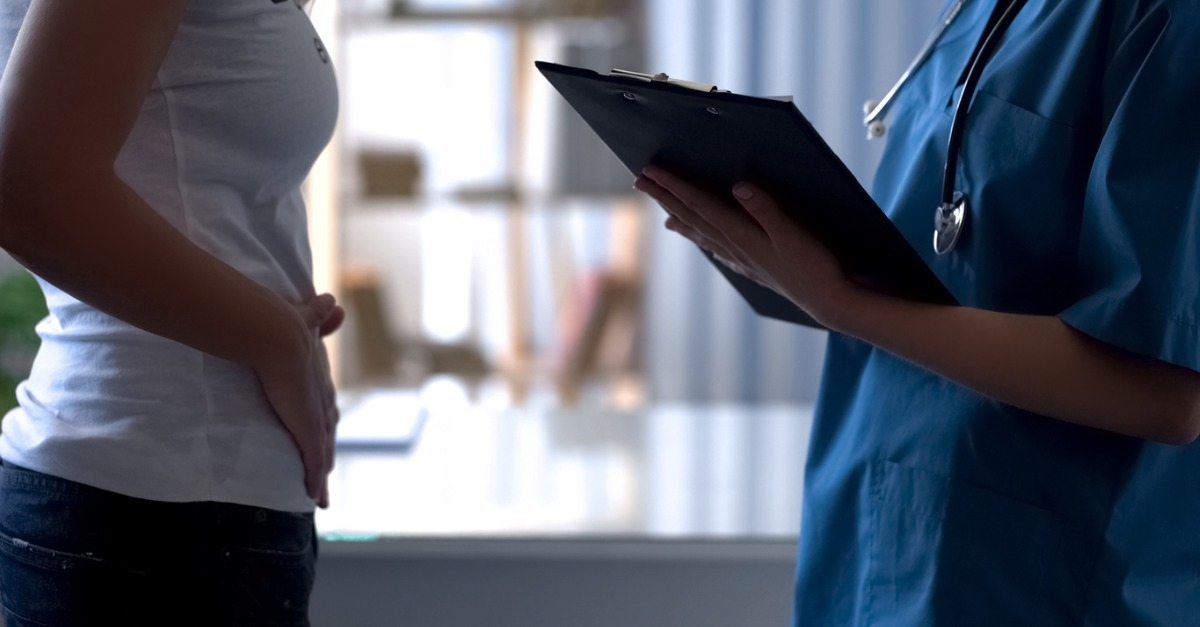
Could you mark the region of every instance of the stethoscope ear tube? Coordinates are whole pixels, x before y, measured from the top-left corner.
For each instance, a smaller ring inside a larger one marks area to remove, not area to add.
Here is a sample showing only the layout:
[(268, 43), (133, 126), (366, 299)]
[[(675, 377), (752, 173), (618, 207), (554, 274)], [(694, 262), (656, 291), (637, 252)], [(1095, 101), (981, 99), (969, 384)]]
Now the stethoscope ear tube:
[(955, 20), (967, 0), (957, 0), (955, 4), (950, 8), (939, 22), (938, 26), (931, 33), (914, 59), (894, 85), (880, 101), (869, 100), (864, 105), (864, 118), (863, 123), (868, 129), (867, 139), (880, 138), (886, 134), (886, 124), (883, 120), (893, 100), (907, 82), (911, 76), (928, 58), (944, 33)]
[(988, 62), (994, 53), (1005, 33), (1027, 0), (1013, 0), (994, 27), (987, 35), (971, 64), (963, 84), (963, 88), (955, 110), (947, 146), (947, 157), (942, 192), (942, 204), (952, 203), (957, 169), (957, 162), (961, 147), (970, 105), (982, 74)]
[(960, 236), (969, 208), (969, 199), (965, 193), (956, 192), (957, 164), (963, 140), (970, 105), (983, 71), (1015, 17), (1025, 4), (1027, 0), (1013, 0), (985, 38), (968, 70), (951, 125), (943, 181), (941, 200), (935, 215), (934, 250), (940, 256), (952, 251)]

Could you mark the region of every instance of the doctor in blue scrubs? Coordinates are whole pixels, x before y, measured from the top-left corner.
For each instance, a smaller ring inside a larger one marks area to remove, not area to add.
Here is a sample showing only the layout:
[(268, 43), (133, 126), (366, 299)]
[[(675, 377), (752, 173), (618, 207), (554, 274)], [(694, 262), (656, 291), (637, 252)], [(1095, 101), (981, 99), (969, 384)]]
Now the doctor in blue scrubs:
[(967, 64), (1008, 0), (969, 0), (895, 100), (873, 195), (962, 306), (929, 305), (882, 295), (847, 278), (832, 253), (789, 218), (766, 189), (740, 183), (726, 199), (709, 195), (673, 173), (649, 167), (635, 184), (671, 213), (666, 225), (791, 300), (832, 330), (807, 469), (795, 602), (796, 625), (1103, 626), (1200, 626), (1200, 445), (1192, 445), (1200, 430), (1200, 0), (1030, 0), (1022, 5), (983, 68), (969, 105), (953, 186), (970, 199), (960, 237), (947, 252), (930, 246), (950, 131)]

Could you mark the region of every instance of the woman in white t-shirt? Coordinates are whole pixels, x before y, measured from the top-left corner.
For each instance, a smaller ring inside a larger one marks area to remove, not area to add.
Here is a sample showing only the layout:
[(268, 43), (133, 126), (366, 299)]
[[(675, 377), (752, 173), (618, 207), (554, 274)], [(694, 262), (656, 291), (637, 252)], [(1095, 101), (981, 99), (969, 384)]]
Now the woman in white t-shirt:
[(315, 295), (300, 184), (332, 133), (338, 101), (329, 55), (296, 0), (108, 0), (99, 3), (16, 0), (0, 4), (0, 245), (40, 278), (51, 314), (37, 327), (43, 342), (31, 374), (18, 390), (20, 406), (4, 418), (0, 441), (0, 597), (7, 626), (99, 624), (305, 625), (316, 554), (312, 509), (327, 502), (325, 478), (331, 464), (336, 408), (321, 336), (336, 329), (345, 315), (329, 295)]

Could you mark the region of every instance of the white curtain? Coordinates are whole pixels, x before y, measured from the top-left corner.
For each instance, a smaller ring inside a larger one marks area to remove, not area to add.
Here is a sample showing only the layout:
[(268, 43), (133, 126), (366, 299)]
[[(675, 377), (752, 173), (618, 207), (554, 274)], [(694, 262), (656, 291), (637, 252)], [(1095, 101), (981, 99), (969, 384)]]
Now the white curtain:
[[(882, 144), (866, 141), (860, 113), (864, 100), (881, 97), (904, 70), (932, 28), (944, 0), (648, 0), (649, 70), (709, 83), (750, 95), (794, 95), (796, 104), (867, 187)], [(658, 227), (651, 235), (647, 299), (645, 360), (650, 397), (658, 401), (719, 402), (763, 402), (810, 401), (814, 398), (824, 351), (825, 333), (757, 317), (693, 247)]]

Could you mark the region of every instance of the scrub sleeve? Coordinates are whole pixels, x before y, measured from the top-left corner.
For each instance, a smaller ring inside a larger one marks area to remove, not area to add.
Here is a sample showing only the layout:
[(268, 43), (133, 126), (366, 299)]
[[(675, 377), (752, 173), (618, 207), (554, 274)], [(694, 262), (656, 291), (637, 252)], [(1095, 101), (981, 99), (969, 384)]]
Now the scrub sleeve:
[(1080, 331), (1119, 348), (1200, 371), (1200, 339), (1197, 316), (1200, 305), (1200, 127), (1196, 122), (1200, 97), (1200, 75), (1195, 68), (1200, 56), (1200, 40), (1194, 27), (1185, 27), (1185, 16), (1164, 6), (1138, 24), (1118, 49), (1110, 65), (1102, 103), (1111, 119), (1096, 156), (1086, 194), (1078, 263), (1082, 288), (1081, 298), (1061, 314), (1061, 319)]

